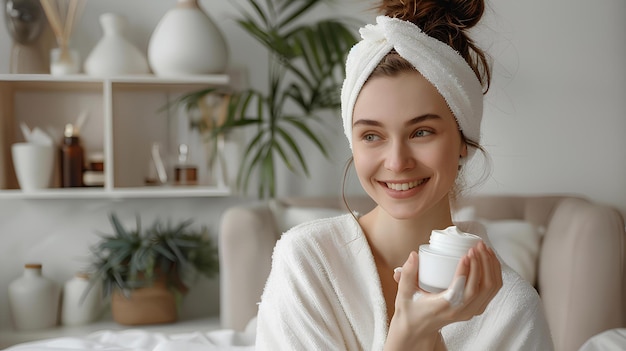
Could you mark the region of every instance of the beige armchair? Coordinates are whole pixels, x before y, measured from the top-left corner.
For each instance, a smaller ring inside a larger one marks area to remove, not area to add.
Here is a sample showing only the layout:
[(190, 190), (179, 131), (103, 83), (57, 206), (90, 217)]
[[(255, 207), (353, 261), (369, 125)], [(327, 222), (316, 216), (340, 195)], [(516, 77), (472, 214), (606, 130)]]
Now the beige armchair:
[[(472, 206), (477, 217), (493, 220), (520, 219), (545, 229), (538, 255), (536, 286), (544, 303), (545, 310), (557, 351), (575, 351), (589, 338), (605, 330), (626, 326), (626, 236), (623, 217), (616, 210), (608, 206), (593, 203), (581, 198), (566, 196), (477, 196), (459, 201), (459, 206)], [(340, 210), (345, 208), (341, 198), (287, 198), (274, 203), (270, 202), (254, 203), (231, 208), (224, 213), (221, 222), (219, 246), (221, 270), (221, 327), (243, 330), (249, 321), (256, 315), (258, 302), (271, 267), (271, 256), (274, 245), (280, 236), (285, 214), (284, 209), (297, 208), (302, 212), (309, 208), (323, 214), (320, 209), (333, 209)], [(369, 198), (350, 198), (350, 209), (365, 213), (374, 205)], [(276, 203), (280, 205), (283, 212), (277, 209)]]

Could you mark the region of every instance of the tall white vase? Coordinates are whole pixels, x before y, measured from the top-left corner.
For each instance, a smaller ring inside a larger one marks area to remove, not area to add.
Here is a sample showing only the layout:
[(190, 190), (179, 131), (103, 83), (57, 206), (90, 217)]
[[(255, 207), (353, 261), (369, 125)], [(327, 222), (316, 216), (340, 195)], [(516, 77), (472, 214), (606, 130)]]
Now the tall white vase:
[(43, 276), (41, 264), (25, 264), (23, 275), (10, 283), (8, 293), (10, 310), (16, 330), (31, 330), (49, 328), (57, 325), (60, 294), (60, 288), (55, 282)]
[(85, 62), (84, 67), (85, 73), (92, 76), (108, 76), (121, 75), (144, 74), (149, 73), (149, 66), (145, 55), (124, 36), (124, 32), (128, 22), (124, 16), (113, 13), (105, 13), (100, 16), (100, 23), (102, 27), (104, 35), (91, 51)]
[(210, 18), (199, 6), (197, 0), (178, 0), (176, 7), (168, 11), (157, 25), (150, 39), (148, 50), (148, 58), (150, 66), (155, 74), (161, 76), (172, 76), (223, 73), (227, 67), (229, 53), (225, 40), (219, 29)]

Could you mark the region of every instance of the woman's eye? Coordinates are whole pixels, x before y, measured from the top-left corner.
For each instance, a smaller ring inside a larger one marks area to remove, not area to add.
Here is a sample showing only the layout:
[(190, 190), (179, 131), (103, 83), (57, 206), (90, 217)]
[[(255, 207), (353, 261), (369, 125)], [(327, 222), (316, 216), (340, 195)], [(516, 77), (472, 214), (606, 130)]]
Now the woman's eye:
[(380, 139), (380, 137), (374, 134), (366, 134), (365, 136), (364, 134), (363, 140), (368, 141), (368, 142), (375, 141)]
[(428, 136), (434, 133), (428, 130), (420, 129), (421, 130), (417, 130), (414, 134), (414, 137), (423, 137)]

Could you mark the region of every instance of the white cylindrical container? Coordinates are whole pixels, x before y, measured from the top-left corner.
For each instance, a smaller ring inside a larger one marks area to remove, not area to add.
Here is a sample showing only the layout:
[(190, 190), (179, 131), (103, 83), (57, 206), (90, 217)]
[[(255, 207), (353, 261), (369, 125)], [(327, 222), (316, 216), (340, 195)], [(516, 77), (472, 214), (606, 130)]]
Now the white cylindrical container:
[(12, 145), (12, 158), (18, 182), (22, 191), (27, 192), (40, 190), (50, 187), (53, 174), (56, 148), (52, 145), (44, 145), (26, 142), (24, 143), (16, 143)]
[(12, 318), (15, 329), (19, 331), (41, 329), (53, 327), (57, 324), (59, 303), (60, 289), (56, 283), (42, 275), (42, 265), (37, 263), (25, 265), (23, 275), (10, 283), (8, 291), (9, 303)]
[(88, 324), (97, 319), (101, 309), (101, 287), (97, 283), (88, 290), (89, 284), (89, 276), (85, 273), (79, 272), (64, 284), (62, 304), (61, 324), (71, 326)]
[(424, 290), (435, 293), (443, 291), (448, 288), (453, 278), (460, 260), (468, 251), (472, 247), (482, 240), (479, 236), (472, 234), (462, 232), (455, 226), (451, 226), (443, 230), (433, 230), (428, 244), (421, 245), (419, 248), (419, 286)]
[(108, 76), (138, 74), (145, 74), (149, 73), (149, 68), (146, 56), (123, 35), (128, 22), (124, 16), (113, 13), (105, 13), (100, 16), (100, 23), (102, 27), (104, 35), (92, 50), (85, 61), (84, 66), (85, 73), (92, 76)]
[(219, 29), (210, 18), (199, 6), (197, 0), (178, 0), (177, 6), (166, 13), (157, 25), (149, 41), (148, 54), (148, 61), (154, 73), (159, 76), (174, 76), (224, 73), (228, 63), (228, 48), (225, 40)]

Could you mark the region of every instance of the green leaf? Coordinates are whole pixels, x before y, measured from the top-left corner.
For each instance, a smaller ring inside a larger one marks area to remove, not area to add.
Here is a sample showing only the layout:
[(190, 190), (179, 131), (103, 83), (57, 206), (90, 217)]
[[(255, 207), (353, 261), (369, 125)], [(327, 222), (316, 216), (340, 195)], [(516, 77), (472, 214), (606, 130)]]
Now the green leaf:
[[(320, 0), (305, 0), (303, 1), (294, 1), (288, 2), (289, 5), (302, 2), (302, 5), (293, 10), (285, 16), (287, 18), (282, 19), (278, 26), (280, 29), (295, 21), (299, 19), (306, 13), (314, 6), (320, 3)], [(283, 12), (287, 10), (287, 5), (282, 8)]]
[(305, 174), (308, 176), (309, 174), (308, 168), (305, 160), (301, 152), (300, 148), (288, 132), (281, 128), (277, 128), (279, 133), (290, 148), (292, 152), (296, 155)]
[(306, 136), (315, 144), (325, 157), (329, 157), (326, 148), (318, 137), (311, 131), (309, 127), (297, 118), (289, 117), (284, 120), (289, 123), (295, 127), (299, 130)]

